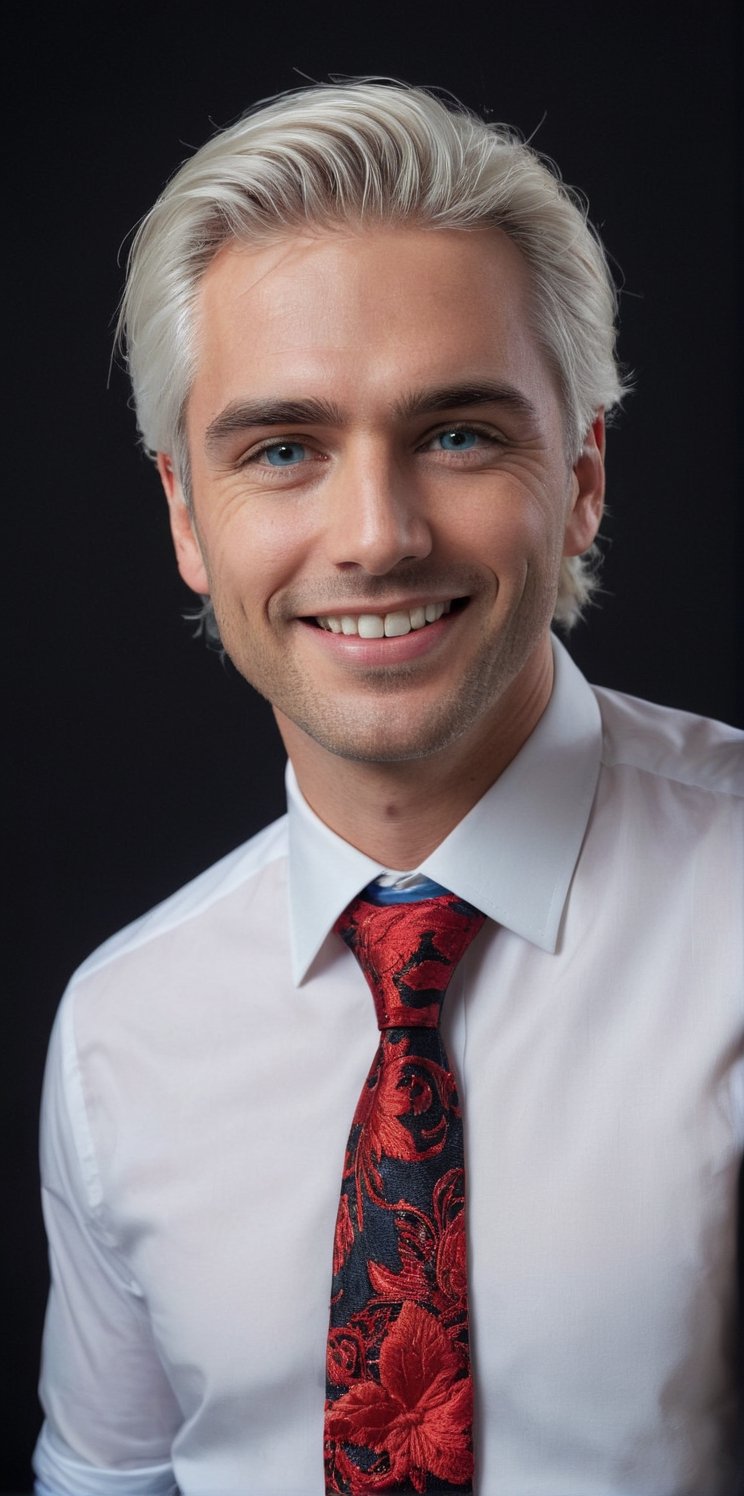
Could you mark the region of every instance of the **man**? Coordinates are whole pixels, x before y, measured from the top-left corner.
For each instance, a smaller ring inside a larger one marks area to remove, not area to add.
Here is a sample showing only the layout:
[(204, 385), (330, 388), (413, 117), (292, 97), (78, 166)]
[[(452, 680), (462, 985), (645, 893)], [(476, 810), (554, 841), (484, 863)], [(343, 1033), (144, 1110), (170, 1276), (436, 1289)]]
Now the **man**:
[[(310, 1496), (325, 1491), (476, 1491), (479, 1496), (730, 1496), (734, 1480), (734, 1193), (743, 1114), (733, 1066), (741, 1015), (741, 962), (731, 937), (741, 908), (741, 738), (727, 728), (589, 687), (549, 631), (552, 618), (569, 625), (592, 590), (590, 559), (604, 503), (604, 419), (622, 393), (614, 358), (614, 299), (602, 251), (571, 197), (518, 140), (414, 89), (364, 84), (313, 88), (275, 101), (211, 140), (175, 177), (138, 231), (122, 314), (140, 429), (163, 480), (180, 571), (238, 669), (272, 704), (288, 756), (289, 814), (96, 953), (74, 978), (54, 1029), (46, 1087), (42, 1173), (53, 1269), (41, 1389), (47, 1419), (35, 1455), (40, 1493)], [(364, 978), (339, 931), (363, 961), (359, 926), (389, 899), (426, 914), (425, 946), (393, 973), (391, 991), (429, 1002), (445, 962), (435, 906), (471, 923), (429, 1059), (414, 1063), (411, 1007), (384, 1026), (381, 1051), (410, 1061), (393, 1088), (381, 1059), (364, 1084), (379, 1035)], [(379, 1236), (372, 1254), (361, 1248), (365, 1210)], [(424, 1211), (417, 1169), (434, 1160), (428, 1195)], [(464, 1118), (468, 1205), (465, 1211), (459, 1111)]]

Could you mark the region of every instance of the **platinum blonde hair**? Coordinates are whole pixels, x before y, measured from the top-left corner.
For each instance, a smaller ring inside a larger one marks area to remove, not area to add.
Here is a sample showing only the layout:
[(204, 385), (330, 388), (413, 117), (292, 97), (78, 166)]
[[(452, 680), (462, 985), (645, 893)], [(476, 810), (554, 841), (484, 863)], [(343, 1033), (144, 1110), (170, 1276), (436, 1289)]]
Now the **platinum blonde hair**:
[[(147, 451), (170, 453), (186, 499), (190, 503), (190, 473), (184, 413), (196, 365), (195, 304), (201, 276), (228, 240), (258, 247), (300, 231), (401, 225), (468, 230), (492, 227), (505, 231), (521, 251), (531, 276), (533, 330), (557, 377), (563, 404), (567, 457), (574, 462), (598, 409), (609, 413), (622, 397), (623, 383), (615, 357), (616, 293), (601, 243), (588, 221), (583, 199), (562, 183), (555, 169), (508, 127), (485, 122), (454, 101), (394, 82), (360, 81), (299, 89), (260, 104), (236, 124), (218, 133), (181, 166), (137, 229), (129, 256), (117, 333), (129, 368), (139, 431)], [(596, 587), (595, 547), (584, 556), (563, 559), (554, 620), (570, 628)], [(208, 599), (202, 620), (208, 637), (217, 633)]]

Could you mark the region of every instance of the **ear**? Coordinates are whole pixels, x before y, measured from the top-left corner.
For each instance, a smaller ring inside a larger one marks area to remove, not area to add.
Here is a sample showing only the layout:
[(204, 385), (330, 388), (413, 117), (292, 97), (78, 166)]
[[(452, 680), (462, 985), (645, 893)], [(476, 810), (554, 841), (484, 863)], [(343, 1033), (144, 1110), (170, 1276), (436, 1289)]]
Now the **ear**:
[(572, 500), (565, 530), (563, 556), (579, 555), (588, 550), (596, 537), (603, 513), (605, 485), (605, 426), (603, 408), (596, 415), (586, 434), (581, 451), (573, 467), (572, 478)]
[(202, 553), (192, 514), (187, 505), (171, 457), (163, 453), (157, 453), (157, 467), (166, 496), (169, 509), (170, 526), (180, 575), (190, 588), (202, 596), (209, 595), (210, 586)]

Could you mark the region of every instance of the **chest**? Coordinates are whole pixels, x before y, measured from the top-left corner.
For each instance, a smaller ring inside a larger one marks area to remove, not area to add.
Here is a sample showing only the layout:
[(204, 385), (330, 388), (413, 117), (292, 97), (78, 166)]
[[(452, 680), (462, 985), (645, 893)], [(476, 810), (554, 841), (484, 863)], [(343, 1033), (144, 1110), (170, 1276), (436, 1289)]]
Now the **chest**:
[[(590, 951), (574, 950), (571, 962), (538, 953), (501, 931), (467, 956), (449, 995), (444, 1037), (459, 1080), (465, 1115), (472, 1336), (479, 1398), (481, 1496), (508, 1485), (514, 1494), (592, 1491), (659, 1490), (674, 1469), (711, 1469), (724, 1440), (730, 1393), (728, 1329), (733, 1275), (735, 1154), (729, 1093), (732, 1008), (724, 998), (691, 1000), (688, 971), (683, 1002), (674, 979), (650, 985), (630, 956), (601, 971)], [(294, 1443), (300, 1468), (315, 1469), (320, 1445), (333, 1233), (344, 1149), (352, 1114), (377, 1042), (370, 1000), (352, 958), (344, 954), (304, 987), (251, 988), (218, 993), (208, 1016), (171, 1030), (168, 1070), (152, 1064), (127, 1083), (137, 1100), (108, 1121), (107, 1191), (115, 1230), (148, 1303), (156, 1343), (184, 1414), (185, 1449), (209, 1444), (211, 1429), (240, 1428), (234, 1476), (237, 1493), (249, 1460), (260, 1458), (265, 1483), (276, 1451)], [(221, 1470), (222, 1488), (232, 1491), (230, 1470)]]

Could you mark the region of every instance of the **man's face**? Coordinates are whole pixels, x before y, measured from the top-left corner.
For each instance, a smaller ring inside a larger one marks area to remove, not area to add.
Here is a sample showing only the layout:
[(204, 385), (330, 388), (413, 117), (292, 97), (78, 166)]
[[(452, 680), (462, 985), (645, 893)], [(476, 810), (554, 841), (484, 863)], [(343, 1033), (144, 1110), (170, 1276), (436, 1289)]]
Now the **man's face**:
[(201, 284), (197, 316), (198, 361), (186, 415), (193, 488), (193, 517), (188, 516), (162, 458), (181, 573), (194, 590), (211, 594), (225, 648), (241, 673), (289, 720), (332, 754), (379, 762), (428, 757), (467, 733), (482, 741), (497, 723), (504, 691), (528, 679), (546, 650), (561, 557), (590, 545), (599, 518), (601, 462), (595, 445), (573, 469), (567, 459), (556, 383), (528, 325), (529, 280), (522, 258), (510, 240), (496, 231), (461, 232), (408, 229), (296, 236), (258, 251), (229, 246), (212, 263)]

